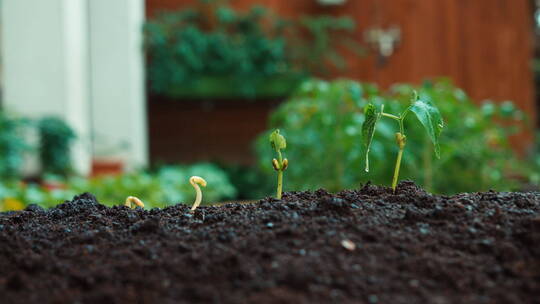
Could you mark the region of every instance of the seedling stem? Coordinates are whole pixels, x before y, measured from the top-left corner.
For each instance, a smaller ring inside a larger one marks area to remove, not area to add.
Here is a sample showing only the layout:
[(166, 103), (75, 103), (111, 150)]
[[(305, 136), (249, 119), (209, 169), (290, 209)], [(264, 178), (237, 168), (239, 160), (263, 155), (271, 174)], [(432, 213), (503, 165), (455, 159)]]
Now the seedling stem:
[(397, 133), (396, 134), (396, 140), (399, 147), (399, 150), (396, 162), (393, 179), (392, 184), (392, 188), (394, 192), (395, 192), (397, 185), (398, 180), (402, 157), (406, 141), (406, 137), (399, 132)]
[(409, 110), (409, 108), (401, 115), (398, 116), (387, 113), (384, 112), (384, 105), (381, 108), (381, 116), (386, 117), (393, 119), (397, 121), (399, 125), (400, 131), (396, 133), (396, 142), (399, 148), (398, 156), (397, 157), (396, 162), (392, 184), (392, 188), (395, 193), (395, 191), (397, 186), (402, 157), (406, 142), (406, 137), (404, 134), (404, 126), (403, 122)]
[[(276, 195), (278, 199), (280, 199), (282, 195), (283, 174), (283, 172), (282, 170), (278, 170), (278, 178), (277, 191)], [(278, 160), (279, 164), (282, 164), (283, 162), (282, 154), (279, 150), (278, 153)]]
[(204, 187), (206, 187), (207, 183), (204, 179), (198, 176), (192, 176), (189, 180), (190, 184), (195, 188), (196, 192), (196, 198), (194, 203), (190, 211), (193, 212), (195, 211), (202, 201), (202, 192), (200, 187), (198, 186), (200, 185)]

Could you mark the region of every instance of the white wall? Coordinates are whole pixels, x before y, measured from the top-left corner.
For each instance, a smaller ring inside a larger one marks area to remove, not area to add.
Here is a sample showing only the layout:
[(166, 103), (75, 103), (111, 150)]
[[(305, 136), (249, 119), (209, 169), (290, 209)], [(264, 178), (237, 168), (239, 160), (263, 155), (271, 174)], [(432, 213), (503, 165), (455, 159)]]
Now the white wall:
[(110, 157), (123, 159), (131, 167), (143, 166), (147, 164), (147, 137), (145, 99), (143, 43), (141, 34), (144, 20), (144, 0), (90, 0), (89, 5), (90, 13), (91, 71), (94, 153), (98, 157)]
[(64, 118), (75, 130), (79, 137), (73, 151), (75, 169), (81, 173), (88, 173), (90, 166), (90, 142), (88, 90), (88, 38), (86, 0), (2, 0), (1, 12), (3, 93), (2, 99), (5, 109), (33, 118), (37, 118), (47, 115), (54, 115)]
[(146, 121), (142, 42), (141, 30), (144, 19), (144, 0), (1, 0), (1, 41), (3, 104), (6, 109), (26, 116), (37, 118), (47, 115), (56, 115), (65, 119), (77, 132), (79, 138), (73, 151), (74, 164), (79, 172), (84, 174), (89, 172), (92, 156), (103, 156), (121, 158), (132, 167), (147, 165)]

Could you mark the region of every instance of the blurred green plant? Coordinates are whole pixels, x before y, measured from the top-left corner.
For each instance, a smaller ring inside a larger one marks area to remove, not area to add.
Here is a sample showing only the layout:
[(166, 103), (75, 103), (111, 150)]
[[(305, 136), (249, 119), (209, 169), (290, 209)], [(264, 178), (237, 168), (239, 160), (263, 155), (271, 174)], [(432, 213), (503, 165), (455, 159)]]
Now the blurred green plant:
[(123, 204), (127, 196), (135, 196), (142, 200), (147, 208), (162, 207), (182, 202), (189, 204), (196, 198), (188, 179), (195, 174), (201, 174), (208, 182), (208, 186), (205, 190), (205, 203), (214, 203), (236, 197), (236, 189), (230, 182), (225, 172), (215, 165), (207, 163), (201, 163), (188, 166), (165, 166), (155, 172), (142, 171), (116, 176), (109, 176), (89, 179), (78, 177), (72, 177), (66, 180), (58, 179), (54, 180), (55, 187), (49, 187), (19, 182), (0, 183), (0, 211), (21, 208), (32, 203), (37, 204), (45, 208), (52, 207), (61, 202), (72, 199), (75, 195), (85, 192), (93, 193), (101, 203), (110, 206)]
[(39, 152), (40, 160), (42, 165), (43, 173), (63, 176), (67, 176), (72, 171), (71, 156), (71, 145), (76, 137), (75, 133), (70, 126), (61, 119), (56, 117), (45, 117), (38, 122), (38, 127), (40, 142)]
[[(524, 121), (524, 115), (509, 100), (499, 104), (488, 101), (478, 106), (460, 89), (447, 80), (429, 81), (418, 87), (406, 84), (395, 85), (386, 93), (380, 92), (376, 86), (347, 80), (328, 81), (314, 80), (303, 83), (293, 96), (271, 114), (269, 129), (281, 128), (294, 149), (290, 149), (287, 157), (296, 163), (289, 170), (285, 179), (290, 188), (295, 190), (325, 188), (331, 191), (357, 187), (362, 182), (372, 181), (381, 184), (391, 179), (394, 165), (390, 160), (398, 153), (399, 148), (395, 144), (394, 122), (390, 120), (379, 121), (371, 147), (370, 162), (377, 166), (377, 170), (368, 174), (363, 170), (365, 149), (362, 145), (361, 126), (365, 119), (363, 110), (371, 101), (378, 109), (384, 104), (388, 113), (402, 113), (410, 104), (410, 95), (416, 90), (422, 99), (431, 103), (436, 103), (448, 129), (440, 135), (440, 160), (434, 162), (433, 147), (421, 124), (411, 124), (409, 116), (404, 122), (409, 130), (407, 140), (416, 143), (404, 151), (401, 178), (412, 179), (434, 193), (452, 193), (492, 189), (501, 190), (512, 190), (520, 186), (519, 181), (508, 177), (512, 175), (526, 175), (522, 163), (514, 155), (508, 143), (508, 136), (518, 131), (516, 125)], [(260, 168), (269, 176), (273, 169), (266, 163), (272, 152), (267, 143), (269, 131), (258, 137), (256, 145)]]
[(173, 97), (281, 97), (291, 92), (307, 74), (324, 70), (327, 62), (343, 67), (345, 61), (341, 58), (337, 50), (340, 45), (346, 45), (349, 49), (360, 51), (360, 47), (347, 35), (356, 27), (350, 18), (325, 16), (317, 17), (303, 17), (297, 20), (290, 20), (281, 18), (262, 6), (255, 6), (245, 12), (233, 9), (226, 1), (199, 1), (197, 6), (178, 11), (162, 12), (147, 22), (144, 28), (146, 49), (148, 54), (148, 75), (151, 90), (158, 94)]
[[(527, 183), (523, 190), (532, 191), (540, 191), (540, 130), (537, 130), (534, 139), (534, 144), (528, 152), (527, 150), (527, 162), (524, 162), (521, 169), (526, 172), (528, 172), (528, 179), (523, 180), (524, 183)], [(518, 178), (521, 176), (517, 176)]]
[(30, 146), (23, 136), (26, 128), (29, 124), (29, 120), (10, 115), (3, 111), (0, 111), (0, 176), (3, 180), (10, 179), (15, 179), (20, 177), (20, 172), (24, 159), (24, 152), (30, 149)]
[(220, 164), (220, 167), (225, 171), (231, 182), (238, 190), (236, 198), (238, 200), (252, 200), (261, 198), (267, 196), (275, 191), (274, 185), (275, 181), (275, 176), (273, 176), (266, 174), (259, 169), (257, 165), (250, 166), (234, 164)]

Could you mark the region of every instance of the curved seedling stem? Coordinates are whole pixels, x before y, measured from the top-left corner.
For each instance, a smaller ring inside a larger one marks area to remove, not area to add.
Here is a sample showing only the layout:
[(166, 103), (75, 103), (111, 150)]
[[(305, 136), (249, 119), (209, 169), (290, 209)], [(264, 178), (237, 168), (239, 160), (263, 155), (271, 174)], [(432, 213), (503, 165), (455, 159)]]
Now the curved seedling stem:
[(132, 208), (132, 203), (133, 203), (138, 206), (142, 208), (144, 208), (144, 204), (139, 198), (132, 196), (128, 196), (126, 199), (125, 204), (128, 208)]
[(196, 192), (196, 198), (194, 203), (191, 209), (191, 212), (194, 212), (198, 206), (199, 206), (202, 201), (202, 193), (200, 186), (206, 187), (207, 183), (204, 179), (198, 176), (192, 176), (189, 180), (191, 185), (195, 188)]

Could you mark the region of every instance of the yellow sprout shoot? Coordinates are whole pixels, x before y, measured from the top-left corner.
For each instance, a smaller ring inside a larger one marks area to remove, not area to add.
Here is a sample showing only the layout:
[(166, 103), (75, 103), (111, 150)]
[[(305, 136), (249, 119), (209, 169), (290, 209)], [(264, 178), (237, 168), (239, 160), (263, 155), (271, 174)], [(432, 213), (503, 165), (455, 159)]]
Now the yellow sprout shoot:
[(132, 203), (133, 203), (138, 206), (142, 208), (144, 208), (144, 204), (139, 198), (132, 196), (128, 196), (126, 199), (125, 204), (128, 208), (132, 208)]
[(195, 188), (196, 192), (196, 198), (194, 203), (191, 209), (191, 212), (194, 212), (198, 206), (199, 206), (202, 201), (202, 192), (200, 187), (198, 186), (200, 185), (204, 187), (206, 187), (207, 183), (204, 179), (198, 176), (192, 176), (189, 180), (191, 185)]

